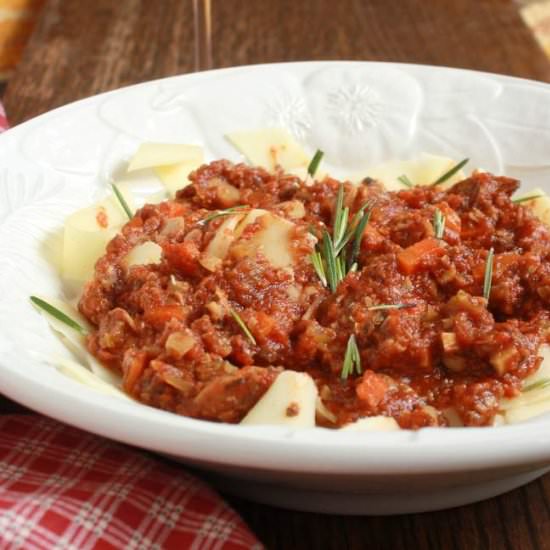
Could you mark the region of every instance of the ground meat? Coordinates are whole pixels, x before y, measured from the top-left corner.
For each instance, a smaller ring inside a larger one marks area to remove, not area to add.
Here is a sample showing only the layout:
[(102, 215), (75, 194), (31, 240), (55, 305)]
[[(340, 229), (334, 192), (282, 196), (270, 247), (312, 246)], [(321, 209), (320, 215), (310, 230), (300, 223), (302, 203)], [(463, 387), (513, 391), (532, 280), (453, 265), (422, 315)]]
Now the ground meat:
[[(343, 205), (349, 209), (349, 221), (366, 204), (371, 214), (357, 249), (356, 265), (333, 292), (325, 286), (312, 265), (311, 255), (324, 232), (333, 233), (336, 200), (341, 184), (332, 178), (306, 183), (295, 176), (218, 160), (191, 173), (191, 184), (179, 191), (175, 200), (143, 207), (109, 244), (80, 300), (80, 310), (96, 328), (87, 340), (90, 352), (122, 375), (126, 392), (144, 403), (184, 415), (224, 422), (239, 422), (265, 392), (283, 368), (308, 372), (318, 385), (325, 406), (339, 426), (369, 415), (393, 416), (403, 428), (446, 425), (444, 411), (453, 408), (466, 425), (489, 425), (497, 412), (499, 399), (516, 395), (523, 379), (539, 367), (538, 349), (550, 332), (550, 230), (526, 208), (509, 200), (519, 182), (479, 172), (446, 191), (435, 185), (387, 193), (380, 184), (368, 179), (357, 187), (345, 182)], [(127, 266), (124, 258), (132, 249), (151, 240), (163, 249), (159, 263)], [(342, 378), (342, 366), (351, 334), (358, 346), (362, 369)], [(484, 278), (491, 246), (495, 252), (489, 300), (483, 298)], [(278, 226), (270, 241), (257, 241), (269, 214)], [(437, 209), (446, 219), (442, 238), (436, 237), (433, 221)], [(288, 233), (289, 244), (280, 248)], [(220, 214), (218, 209), (234, 209)]]

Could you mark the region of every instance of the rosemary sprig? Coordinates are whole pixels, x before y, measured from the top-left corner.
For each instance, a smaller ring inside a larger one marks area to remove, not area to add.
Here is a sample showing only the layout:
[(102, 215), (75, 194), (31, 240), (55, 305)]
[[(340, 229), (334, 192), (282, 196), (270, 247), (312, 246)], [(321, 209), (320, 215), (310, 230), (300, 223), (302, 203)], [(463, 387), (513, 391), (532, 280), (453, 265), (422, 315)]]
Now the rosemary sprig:
[(81, 325), (77, 322), (70, 318), (70, 317), (54, 306), (43, 300), (35, 296), (30, 296), (30, 300), (37, 306), (45, 311), (53, 317), (62, 322), (74, 330), (78, 332), (83, 335), (87, 335), (87, 330)]
[(408, 177), (407, 175), (403, 174), (397, 178), (399, 182), (400, 182), (407, 187), (411, 188), (415, 186), (414, 185)]
[(490, 248), (486, 261), (486, 264), (484, 276), (483, 293), (483, 297), (488, 301), (490, 296), (492, 281), (493, 268), (494, 254), (494, 249)]
[(320, 150), (317, 150), (314, 155), (308, 166), (307, 171), (310, 176), (313, 177), (317, 170), (324, 155), (324, 152)]
[(213, 220), (223, 216), (227, 216), (240, 211), (249, 207), (246, 205), (239, 205), (237, 206), (231, 207), (224, 210), (221, 210), (211, 214), (198, 223), (206, 224)]
[(444, 182), (450, 178), (460, 170), (469, 162), (469, 158), (465, 158), (442, 175), (431, 185), (435, 185), (433, 186), (440, 184)]
[(415, 307), (417, 305), (413, 303), (400, 303), (396, 304), (380, 304), (372, 306), (367, 307), (368, 311), (391, 310), (397, 310)]
[(528, 201), (533, 200), (544, 197), (544, 195), (542, 194), (535, 194), (533, 195), (516, 198), (511, 200), (511, 202), (515, 204), (519, 204)]
[[(364, 203), (349, 222), (349, 208), (344, 206), (344, 185), (340, 184), (337, 195), (334, 213), (334, 223), (332, 236), (325, 229), (315, 251), (310, 257), (316, 272), (323, 285), (329, 287), (334, 293), (338, 285), (346, 276), (349, 272), (358, 270), (356, 261), (359, 253), (362, 236), (370, 217), (371, 205), (370, 201)], [(352, 243), (351, 247), (347, 246)]]
[(522, 391), (527, 392), (539, 389), (544, 389), (548, 387), (550, 387), (550, 379), (548, 378), (543, 378), (526, 386)]
[(238, 313), (232, 309), (229, 309), (229, 312), (243, 333), (250, 342), (254, 345), (256, 345), (256, 341), (254, 337), (245, 323)]
[(343, 364), (341, 372), (341, 378), (345, 380), (355, 372), (359, 375), (362, 371), (360, 355), (355, 336), (353, 333), (348, 340)]
[(318, 276), (322, 283), (326, 287), (327, 285), (327, 279), (324, 267), (321, 253), (319, 251), (315, 251), (310, 255), (310, 259)]
[(115, 195), (121, 206), (130, 220), (133, 218), (133, 214), (123, 195), (122, 194), (115, 183), (112, 183), (112, 188)]
[(442, 239), (444, 234), (445, 226), (445, 217), (437, 207), (434, 212), (433, 221), (432, 220), (435, 236), (438, 239)]

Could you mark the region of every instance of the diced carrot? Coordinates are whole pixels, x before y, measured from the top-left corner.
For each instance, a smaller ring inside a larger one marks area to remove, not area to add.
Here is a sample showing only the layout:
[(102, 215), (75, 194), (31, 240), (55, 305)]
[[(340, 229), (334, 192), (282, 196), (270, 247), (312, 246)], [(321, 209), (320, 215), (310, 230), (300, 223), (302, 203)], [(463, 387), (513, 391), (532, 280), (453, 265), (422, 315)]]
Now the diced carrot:
[(145, 312), (144, 317), (145, 322), (156, 327), (161, 327), (172, 319), (183, 320), (185, 317), (185, 310), (179, 305), (162, 305), (148, 310)]
[(456, 233), (460, 236), (461, 228), (461, 220), (457, 212), (453, 209), (445, 202), (441, 202), (436, 205), (445, 217), (445, 228)]
[(398, 255), (397, 260), (402, 272), (408, 275), (413, 274), (419, 270), (431, 257), (443, 255), (446, 250), (438, 239), (430, 237), (417, 242), (403, 250)]
[(364, 372), (361, 381), (356, 388), (356, 393), (359, 399), (363, 401), (368, 405), (370, 409), (375, 410), (376, 408), (383, 399), (387, 390), (389, 389), (390, 385), (389, 377), (368, 370)]

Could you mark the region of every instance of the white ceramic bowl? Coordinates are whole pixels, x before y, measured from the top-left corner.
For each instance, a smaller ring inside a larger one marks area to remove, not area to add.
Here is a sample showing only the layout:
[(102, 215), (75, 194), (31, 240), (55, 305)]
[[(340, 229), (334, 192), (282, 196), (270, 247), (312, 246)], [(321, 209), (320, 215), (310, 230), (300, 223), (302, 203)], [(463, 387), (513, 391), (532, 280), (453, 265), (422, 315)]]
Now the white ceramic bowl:
[(536, 185), (550, 188), (550, 85), (463, 70), (382, 63), (320, 62), (243, 67), (188, 75), (151, 82), (86, 99), (41, 116), (0, 135), (0, 391), (31, 408), (88, 431), (164, 454), (205, 469), (223, 487), (256, 500), (299, 509), (343, 513), (383, 514), (430, 510), (459, 505), (498, 494), (534, 479), (550, 467), (550, 418), (546, 416), (521, 425), (494, 428), (440, 429), (364, 434), (323, 430), (295, 431), (274, 427), (243, 427), (192, 420), (99, 394), (65, 377), (42, 361), (46, 355), (67, 353), (28, 301), (29, 294), (56, 295), (61, 287), (50, 260), (57, 254), (65, 215), (103, 195), (110, 175), (144, 140), (203, 143), (210, 158), (240, 158), (223, 137), (227, 131), (285, 125), (311, 152), (318, 148), (325, 150), (328, 169), (340, 176), (383, 161), (410, 156), (422, 151), (459, 158), (470, 157), (472, 165), (522, 178), (527, 189)]

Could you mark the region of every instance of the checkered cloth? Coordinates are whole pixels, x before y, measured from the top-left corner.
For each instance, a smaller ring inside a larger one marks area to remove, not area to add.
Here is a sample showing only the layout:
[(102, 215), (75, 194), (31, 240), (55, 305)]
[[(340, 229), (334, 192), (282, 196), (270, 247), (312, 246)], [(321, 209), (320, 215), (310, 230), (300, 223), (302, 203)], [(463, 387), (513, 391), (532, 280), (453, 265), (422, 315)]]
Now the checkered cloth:
[(263, 548), (235, 512), (212, 490), (183, 470), (146, 454), (64, 425), (44, 417), (32, 415), (0, 415), (0, 550), (46, 550), (125, 549), (146, 550), (177, 549), (224, 550), (259, 549)]

